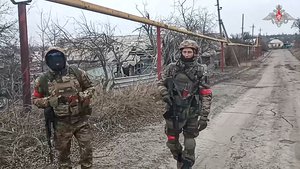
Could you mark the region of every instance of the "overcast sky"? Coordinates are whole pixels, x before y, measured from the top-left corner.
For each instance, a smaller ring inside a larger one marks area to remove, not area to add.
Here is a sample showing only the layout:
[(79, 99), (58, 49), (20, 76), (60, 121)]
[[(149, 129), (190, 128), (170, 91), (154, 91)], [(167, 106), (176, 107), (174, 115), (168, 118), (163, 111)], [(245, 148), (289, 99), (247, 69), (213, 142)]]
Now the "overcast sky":
[[(275, 9), (276, 5), (280, 4), (286, 12), (296, 19), (300, 17), (300, 0), (219, 0), (222, 8), (221, 12), (221, 16), (228, 33), (231, 34), (241, 33), (241, 22), (242, 14), (245, 14), (245, 31), (251, 32), (251, 25), (255, 24), (254, 34), (258, 34), (260, 27), (262, 30), (262, 34), (267, 34), (296, 33), (297, 29), (291, 29), (292, 22), (291, 21), (287, 24), (284, 24), (279, 28), (270, 21), (261, 20)], [(107, 22), (117, 26), (116, 34), (132, 34), (132, 31), (140, 25), (134, 22), (100, 14), (66, 6), (42, 0), (33, 0), (31, 9), (28, 16), (28, 21), (29, 37), (37, 37), (37, 24), (39, 24), (40, 11), (42, 10), (46, 13), (52, 13), (52, 18), (58, 18), (61, 23), (71, 17), (79, 17), (83, 12), (88, 19), (98, 22), (107, 23)], [(85, 0), (89, 2), (125, 12), (136, 15), (140, 15), (136, 8), (136, 4), (141, 9), (143, 9), (143, 4), (146, 3), (146, 7), (153, 19), (158, 21), (158, 18), (169, 16), (174, 10), (174, 0)], [(216, 0), (195, 0), (197, 6), (204, 8), (217, 16)], [(192, 0), (186, 0), (191, 4)], [(218, 32), (218, 26), (214, 31)]]

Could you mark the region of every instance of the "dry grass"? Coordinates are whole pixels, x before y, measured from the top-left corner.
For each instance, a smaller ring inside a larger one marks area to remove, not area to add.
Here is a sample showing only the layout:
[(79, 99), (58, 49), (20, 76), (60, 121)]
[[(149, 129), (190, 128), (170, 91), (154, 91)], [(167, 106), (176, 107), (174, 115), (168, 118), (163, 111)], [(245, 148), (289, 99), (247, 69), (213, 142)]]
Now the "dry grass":
[(46, 161), (47, 151), (46, 153), (47, 148), (45, 136), (43, 132), (44, 126), (43, 119), (39, 111), (34, 110), (30, 113), (26, 114), (22, 112), (22, 107), (17, 103), (13, 103), (7, 111), (1, 113), (0, 120), (0, 155), (0, 168), (31, 168), (31, 166), (35, 166), (35, 168), (42, 168), (40, 164), (42, 164)]
[(99, 89), (97, 92), (98, 97), (93, 104), (94, 105), (93, 114), (91, 120), (94, 127), (100, 135), (94, 136), (104, 140), (109, 140), (111, 135), (113, 136), (121, 132), (132, 132), (136, 131), (142, 127), (162, 120), (163, 106), (163, 102), (156, 102), (154, 98), (158, 94), (154, 86), (150, 87), (140, 86), (136, 86), (123, 90), (116, 90), (105, 93)]
[[(153, 99), (157, 94), (155, 87), (136, 86), (126, 89), (113, 91), (104, 93), (103, 91), (97, 89), (97, 95), (94, 100), (93, 107), (93, 113), (90, 119), (93, 129), (94, 138), (93, 143), (94, 147), (102, 146), (113, 137), (123, 132), (133, 132), (143, 127), (162, 120), (163, 106), (163, 102), (157, 102)], [(48, 164), (48, 153), (49, 151), (46, 138), (44, 123), (43, 111), (33, 108), (32, 112), (26, 114), (22, 112), (21, 104), (17, 103), (10, 104), (10, 109), (1, 113), (0, 120), (0, 168), (45, 168)], [(73, 154), (72, 159), (78, 159), (78, 152), (75, 147), (78, 145), (74, 144), (72, 150)]]
[(290, 50), (293, 55), (299, 60), (300, 60), (300, 46), (298, 47), (294, 47), (291, 49)]

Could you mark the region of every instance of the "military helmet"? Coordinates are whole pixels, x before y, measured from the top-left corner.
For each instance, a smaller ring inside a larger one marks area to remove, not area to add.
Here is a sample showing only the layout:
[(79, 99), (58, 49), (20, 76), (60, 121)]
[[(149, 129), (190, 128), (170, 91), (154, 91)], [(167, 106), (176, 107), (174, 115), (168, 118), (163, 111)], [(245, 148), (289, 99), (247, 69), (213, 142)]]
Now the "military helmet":
[(197, 52), (194, 54), (198, 54), (199, 47), (197, 43), (193, 40), (185, 40), (181, 42), (179, 46), (180, 51), (181, 50), (185, 48), (191, 48), (195, 50)]
[(46, 57), (47, 53), (51, 52), (52, 51), (59, 51), (63, 53), (65, 53), (64, 49), (63, 49), (59, 47), (50, 47), (46, 50), (45, 55)]

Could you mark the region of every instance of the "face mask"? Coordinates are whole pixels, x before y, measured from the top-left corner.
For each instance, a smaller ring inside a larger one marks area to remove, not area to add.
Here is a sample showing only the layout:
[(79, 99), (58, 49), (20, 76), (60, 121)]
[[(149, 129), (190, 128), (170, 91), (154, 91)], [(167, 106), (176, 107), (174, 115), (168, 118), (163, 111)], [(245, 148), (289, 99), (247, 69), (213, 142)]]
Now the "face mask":
[(66, 61), (65, 57), (63, 53), (59, 51), (55, 51), (57, 52), (52, 52), (46, 55), (46, 63), (51, 70), (56, 71), (61, 71), (65, 68), (66, 62)]
[(184, 62), (193, 62), (194, 61), (194, 57), (190, 58), (185, 58), (182, 54), (180, 59)]

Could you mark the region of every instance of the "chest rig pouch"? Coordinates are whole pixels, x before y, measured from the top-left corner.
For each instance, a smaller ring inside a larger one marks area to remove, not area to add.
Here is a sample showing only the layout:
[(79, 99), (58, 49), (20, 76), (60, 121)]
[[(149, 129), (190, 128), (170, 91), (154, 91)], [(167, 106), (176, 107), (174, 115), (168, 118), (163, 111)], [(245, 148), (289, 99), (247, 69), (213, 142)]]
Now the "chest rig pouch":
[(190, 116), (197, 115), (201, 107), (201, 104), (198, 92), (199, 88), (199, 85), (198, 85), (188, 77), (185, 73), (179, 72), (173, 79), (174, 87), (173, 91), (174, 95), (174, 101), (176, 105), (178, 110), (187, 116)]
[[(66, 75), (68, 76), (63, 76), (50, 82), (49, 86), (49, 90), (51, 94), (56, 96), (59, 97), (64, 98), (64, 101), (59, 101), (58, 106), (54, 108), (54, 111), (56, 115), (60, 117), (65, 116), (74, 116), (79, 115), (81, 108), (79, 101), (78, 93), (81, 92), (81, 88), (79, 83), (75, 76), (71, 75)], [(73, 100), (71, 105), (69, 101), (71, 99)]]

